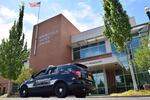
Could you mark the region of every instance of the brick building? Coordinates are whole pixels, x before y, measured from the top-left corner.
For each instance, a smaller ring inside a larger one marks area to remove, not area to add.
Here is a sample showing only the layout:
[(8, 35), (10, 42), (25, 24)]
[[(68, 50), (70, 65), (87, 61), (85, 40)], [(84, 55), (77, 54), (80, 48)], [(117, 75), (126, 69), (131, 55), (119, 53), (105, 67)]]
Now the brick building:
[[(37, 29), (37, 25), (34, 26), (33, 33), (31, 50), (30, 61), (30, 66), (35, 70), (33, 71), (38, 71), (50, 65), (57, 65), (76, 62), (79, 63), (84, 64), (93, 72), (93, 76), (95, 80), (95, 85), (97, 89), (95, 92), (97, 94), (107, 94), (113, 92), (119, 92), (131, 89), (133, 89), (133, 86), (129, 68), (128, 65), (127, 56), (125, 52), (118, 53), (113, 44), (111, 44), (109, 40), (103, 35), (103, 26), (92, 29), (82, 32), (81, 32), (69, 21), (61, 14), (60, 14), (38, 24), (38, 31)], [(139, 47), (140, 43), (140, 37), (146, 36), (148, 32), (148, 24), (146, 23), (138, 25), (137, 26), (134, 17), (133, 17), (131, 18), (130, 19), (130, 23), (132, 27), (132, 33), (133, 37), (130, 46), (133, 54), (134, 50)]]
[[(34, 24), (33, 31), (31, 51), (29, 59), (29, 66), (36, 72), (50, 65), (57, 65), (77, 62), (85, 65), (90, 69), (88, 70), (92, 71), (95, 82), (96, 89), (95, 94), (108, 94), (114, 92), (120, 92), (125, 91), (131, 89), (133, 89), (133, 85), (128, 65), (127, 56), (125, 52), (118, 52), (114, 46), (104, 35), (103, 32), (103, 26), (102, 26), (95, 28), (82, 32), (81, 32), (68, 20), (61, 14), (60, 14), (35, 25)], [(130, 21), (132, 28), (131, 32), (133, 37), (131, 42), (130, 44), (130, 48), (133, 54), (136, 49), (140, 46), (140, 38), (148, 35), (148, 23), (137, 25), (133, 16), (130, 20)], [(149, 78), (148, 80), (143, 80), (137, 83), (140, 85), (146, 82), (150, 82)], [(1, 88), (5, 86), (0, 85), (0, 89)], [(5, 85), (7, 91), (7, 84), (6, 86)], [(1, 85), (1, 80), (0, 83)]]

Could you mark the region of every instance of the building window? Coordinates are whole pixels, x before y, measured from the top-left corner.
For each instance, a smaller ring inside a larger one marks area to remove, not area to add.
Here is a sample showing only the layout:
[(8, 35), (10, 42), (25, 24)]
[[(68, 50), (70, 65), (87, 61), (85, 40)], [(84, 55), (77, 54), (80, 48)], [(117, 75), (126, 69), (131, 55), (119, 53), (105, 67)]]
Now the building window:
[(74, 59), (79, 59), (80, 57), (80, 47), (76, 48), (73, 48), (73, 55)]
[(113, 55), (117, 57), (118, 61), (122, 64), (125, 69), (130, 69), (128, 67), (128, 63), (127, 56), (125, 51), (120, 52), (118, 51), (117, 50), (113, 44), (111, 44), (112, 52)]
[(104, 78), (104, 74), (102, 70), (98, 70), (94, 72), (93, 71), (93, 76), (96, 89), (95, 93), (98, 94), (105, 94), (105, 88), (104, 84), (105, 84)]
[(116, 70), (115, 73), (116, 86), (117, 92), (124, 92), (122, 91), (133, 89), (132, 80), (131, 75), (129, 74), (125, 74), (123, 70)]
[(105, 42), (103, 41), (104, 42), (100, 42), (87, 45), (81, 47), (73, 48), (73, 55), (74, 59), (78, 59), (90, 57), (100, 55), (107, 53), (106, 52)]
[[(117, 50), (113, 44), (111, 44), (112, 51), (113, 55), (115, 55), (120, 63), (121, 63), (126, 70), (128, 70), (129, 69), (128, 64), (127, 54), (126, 54), (125, 50), (121, 52), (117, 51)], [(132, 39), (130, 43), (130, 47), (132, 55), (133, 56), (135, 51), (140, 45), (140, 38), (138, 34), (135, 35), (134, 36), (133, 34)]]
[(134, 36), (131, 41), (130, 47), (131, 49), (135, 49), (139, 47), (140, 45), (140, 41), (139, 36)]

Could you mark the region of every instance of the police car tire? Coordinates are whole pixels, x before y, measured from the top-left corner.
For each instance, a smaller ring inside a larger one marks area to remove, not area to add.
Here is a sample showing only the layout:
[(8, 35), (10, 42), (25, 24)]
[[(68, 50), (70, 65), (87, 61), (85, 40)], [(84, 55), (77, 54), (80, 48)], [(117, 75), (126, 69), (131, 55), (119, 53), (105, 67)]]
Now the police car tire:
[[(28, 97), (28, 89), (26, 87), (22, 87), (19, 92), (21, 93), (19, 93), (21, 98), (22, 96), (23, 98)], [(24, 94), (24, 92), (25, 92), (25, 93)]]
[[(65, 98), (67, 95), (67, 86), (63, 83), (61, 82), (56, 84), (54, 89), (55, 93), (55, 95), (59, 98)], [(60, 90), (61, 90), (61, 91), (60, 92)]]

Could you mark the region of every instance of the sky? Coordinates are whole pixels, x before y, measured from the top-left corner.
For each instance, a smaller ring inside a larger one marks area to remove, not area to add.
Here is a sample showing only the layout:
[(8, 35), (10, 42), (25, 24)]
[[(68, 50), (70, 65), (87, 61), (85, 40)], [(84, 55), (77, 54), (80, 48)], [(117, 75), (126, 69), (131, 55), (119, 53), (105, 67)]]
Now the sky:
[[(97, 27), (103, 25), (103, 17), (102, 19), (103, 13), (103, 0), (40, 0), (41, 1), (40, 14), (39, 20), (41, 22), (47, 19), (57, 15), (61, 13), (71, 22), (82, 32), (83, 31)], [(29, 6), (29, 2), (39, 2), (39, 0), (4, 0), (0, 0), (0, 42), (1, 44), (1, 40), (5, 38), (5, 39), (8, 38), (9, 34), (9, 30), (13, 24), (14, 20), (16, 20), (18, 16), (19, 9), (19, 5), (23, 2), (25, 3), (24, 22), (24, 27), (23, 31), (25, 35), (25, 41), (27, 41), (28, 47), (29, 49), (31, 46), (31, 45), (33, 25), (37, 24), (38, 7), (34, 7), (34, 8)], [(144, 11), (144, 7), (146, 6), (150, 7), (150, 0), (120, 0), (120, 1), (123, 6), (124, 10), (126, 10), (128, 15), (131, 17), (134, 16), (136, 20), (137, 24), (141, 24), (147, 22), (148, 22), (148, 18)]]

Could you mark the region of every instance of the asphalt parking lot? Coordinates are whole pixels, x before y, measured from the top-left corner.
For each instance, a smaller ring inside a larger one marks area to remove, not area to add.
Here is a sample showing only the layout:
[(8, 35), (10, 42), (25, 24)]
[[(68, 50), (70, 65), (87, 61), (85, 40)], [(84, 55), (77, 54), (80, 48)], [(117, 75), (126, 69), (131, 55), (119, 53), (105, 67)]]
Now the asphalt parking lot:
[(20, 100), (42, 100), (40, 99), (45, 100), (58, 100), (62, 99), (65, 100), (63, 99), (68, 100), (83, 100), (81, 99), (86, 100), (150, 100), (150, 97), (94, 97), (80, 98), (71, 97), (63, 98), (58, 98), (54, 97), (46, 98), (32, 97), (30, 98), (0, 98), (0, 100), (17, 100), (15, 99)]

